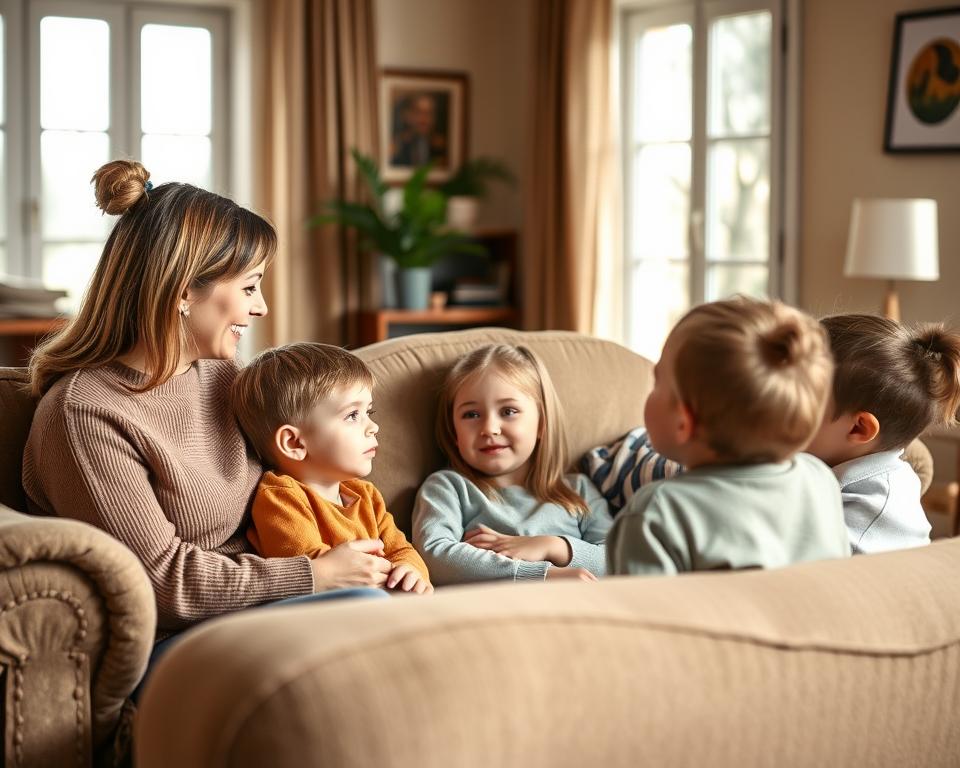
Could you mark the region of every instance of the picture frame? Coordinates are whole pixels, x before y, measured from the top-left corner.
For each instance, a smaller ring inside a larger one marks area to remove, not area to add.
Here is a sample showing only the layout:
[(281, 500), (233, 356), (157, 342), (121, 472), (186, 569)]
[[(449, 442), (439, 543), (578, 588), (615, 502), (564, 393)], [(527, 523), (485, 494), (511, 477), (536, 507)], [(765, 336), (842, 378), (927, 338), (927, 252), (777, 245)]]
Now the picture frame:
[(447, 180), (467, 157), (469, 104), (469, 78), (465, 72), (404, 69), (382, 69), (380, 77), (380, 98), (382, 177), (388, 183), (403, 183), (411, 176), (415, 168), (428, 162), (433, 164), (427, 180), (437, 183)]
[(884, 142), (884, 152), (893, 153), (960, 152), (960, 6), (897, 14), (896, 18), (889, 80)]

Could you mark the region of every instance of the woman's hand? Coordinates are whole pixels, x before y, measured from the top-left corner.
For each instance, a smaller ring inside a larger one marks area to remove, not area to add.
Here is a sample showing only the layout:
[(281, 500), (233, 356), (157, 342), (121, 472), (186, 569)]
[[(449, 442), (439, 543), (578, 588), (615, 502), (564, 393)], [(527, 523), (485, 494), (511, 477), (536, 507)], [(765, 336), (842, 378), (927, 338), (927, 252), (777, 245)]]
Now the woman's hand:
[(598, 577), (586, 569), (582, 568), (575, 568), (555, 567), (547, 569), (545, 579), (575, 579), (587, 582), (598, 582)]
[(390, 589), (418, 594), (430, 594), (434, 591), (432, 585), (423, 577), (421, 573), (412, 566), (404, 562), (393, 566), (386, 581), (386, 587)]
[(312, 559), (311, 564), (314, 578), (315, 592), (321, 592), (333, 589), (365, 586), (382, 587), (386, 582), (393, 565), (383, 557), (383, 542), (378, 539), (363, 539), (343, 543)]
[(556, 536), (512, 536), (499, 533), (484, 525), (480, 525), (475, 529), (467, 532), (464, 536), (463, 541), (475, 547), (492, 551), (515, 560), (536, 561), (547, 561), (561, 567), (568, 565), (572, 556), (571, 549), (564, 538)]

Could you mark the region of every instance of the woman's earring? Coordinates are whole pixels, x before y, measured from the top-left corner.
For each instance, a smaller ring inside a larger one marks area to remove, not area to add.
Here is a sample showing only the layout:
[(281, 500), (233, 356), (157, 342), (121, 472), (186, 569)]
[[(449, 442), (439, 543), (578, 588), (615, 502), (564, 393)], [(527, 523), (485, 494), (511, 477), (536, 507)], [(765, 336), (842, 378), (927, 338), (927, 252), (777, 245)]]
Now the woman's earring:
[(180, 314), (184, 317), (188, 317), (190, 316), (190, 312), (189, 308), (185, 305), (181, 305), (179, 309)]

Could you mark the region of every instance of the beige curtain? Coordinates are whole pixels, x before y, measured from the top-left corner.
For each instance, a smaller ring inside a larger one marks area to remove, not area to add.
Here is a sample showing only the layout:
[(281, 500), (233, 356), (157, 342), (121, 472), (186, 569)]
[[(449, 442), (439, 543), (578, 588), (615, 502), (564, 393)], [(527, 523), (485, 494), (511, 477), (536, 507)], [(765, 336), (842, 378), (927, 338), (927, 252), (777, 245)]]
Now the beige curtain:
[(611, 308), (617, 304), (616, 290), (610, 283), (611, 258), (617, 252), (613, 212), (617, 199), (615, 127), (612, 112), (612, 31), (613, 9), (611, 0), (535, 0), (532, 133), (527, 174), (524, 231), (525, 266), (524, 283), (525, 325), (532, 329), (564, 329), (590, 333), (607, 329)]
[(259, 110), (263, 119), (259, 174), (262, 196), (257, 203), (278, 228), (279, 255), (263, 286), (270, 306), (263, 345), (273, 345), (295, 340), (315, 340), (349, 345), (356, 342), (357, 310), (370, 302), (373, 282), (369, 259), (357, 252), (355, 242), (336, 227), (308, 228), (306, 223), (323, 201), (342, 196), (357, 199), (361, 187), (349, 150), (354, 147), (377, 157), (378, 142), (376, 45), (373, 0), (262, 0), (258, 13), (263, 25), (265, 53), (261, 72), (265, 97)]

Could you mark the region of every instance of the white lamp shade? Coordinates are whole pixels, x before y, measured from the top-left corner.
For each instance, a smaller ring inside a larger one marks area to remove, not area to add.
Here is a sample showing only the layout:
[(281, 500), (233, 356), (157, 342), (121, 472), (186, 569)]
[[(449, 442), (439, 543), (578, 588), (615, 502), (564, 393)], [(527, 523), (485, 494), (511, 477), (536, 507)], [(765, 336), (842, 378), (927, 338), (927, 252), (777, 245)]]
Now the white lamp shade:
[(932, 281), (939, 279), (938, 230), (937, 202), (931, 199), (865, 199), (857, 198), (853, 203), (844, 269), (845, 276)]

